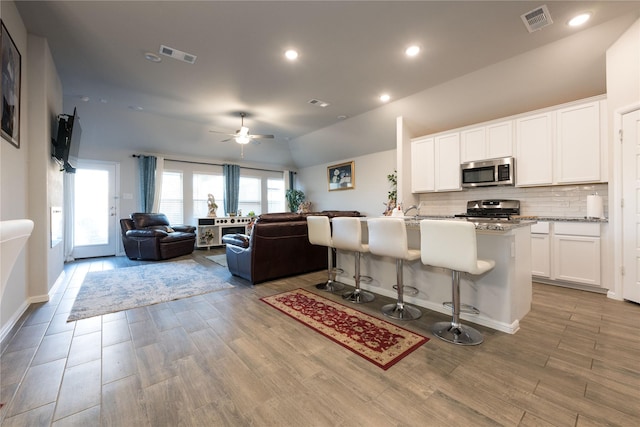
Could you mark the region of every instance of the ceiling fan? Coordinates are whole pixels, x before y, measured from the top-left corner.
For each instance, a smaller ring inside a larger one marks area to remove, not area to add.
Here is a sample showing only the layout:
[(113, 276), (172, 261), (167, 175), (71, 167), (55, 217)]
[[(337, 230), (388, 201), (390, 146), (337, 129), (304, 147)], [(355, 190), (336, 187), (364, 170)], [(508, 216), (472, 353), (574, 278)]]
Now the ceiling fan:
[(237, 144), (245, 145), (255, 139), (273, 139), (275, 135), (259, 134), (253, 134), (249, 133), (249, 128), (244, 125), (244, 119), (247, 113), (241, 112), (239, 114), (241, 118), (241, 127), (233, 134), (229, 133), (221, 132), (210, 130), (210, 132), (217, 133), (221, 133), (232, 137), (233, 138), (228, 138), (220, 142), (226, 142), (234, 139)]

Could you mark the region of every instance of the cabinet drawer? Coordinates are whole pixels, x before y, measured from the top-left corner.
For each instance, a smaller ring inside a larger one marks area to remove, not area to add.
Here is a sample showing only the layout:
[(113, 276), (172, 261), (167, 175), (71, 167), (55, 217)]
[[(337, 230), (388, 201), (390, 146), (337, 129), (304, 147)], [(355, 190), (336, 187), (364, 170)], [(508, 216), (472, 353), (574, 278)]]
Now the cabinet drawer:
[(599, 237), (601, 233), (601, 228), (599, 223), (561, 222), (555, 222), (554, 225), (554, 230), (555, 234)]
[(549, 222), (542, 221), (532, 225), (531, 228), (531, 233), (540, 234), (548, 234), (549, 232)]

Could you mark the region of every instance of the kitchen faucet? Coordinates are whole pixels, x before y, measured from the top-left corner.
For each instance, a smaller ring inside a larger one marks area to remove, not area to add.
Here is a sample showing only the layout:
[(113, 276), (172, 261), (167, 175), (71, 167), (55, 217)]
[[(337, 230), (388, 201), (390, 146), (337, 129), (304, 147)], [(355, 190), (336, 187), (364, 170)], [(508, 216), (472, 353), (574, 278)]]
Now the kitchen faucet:
[(404, 213), (405, 217), (407, 213), (413, 209), (417, 210), (416, 211), (416, 215), (414, 216), (418, 216), (420, 212), (419, 211), (422, 204), (421, 202), (420, 204), (416, 206), (417, 205), (412, 205), (405, 210), (404, 209)]

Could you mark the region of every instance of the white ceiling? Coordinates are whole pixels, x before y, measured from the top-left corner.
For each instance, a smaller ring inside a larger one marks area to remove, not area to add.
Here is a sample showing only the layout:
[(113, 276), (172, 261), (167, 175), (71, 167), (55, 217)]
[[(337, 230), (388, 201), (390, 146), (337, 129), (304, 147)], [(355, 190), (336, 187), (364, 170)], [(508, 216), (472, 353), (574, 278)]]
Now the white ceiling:
[[(83, 129), (81, 153), (89, 146), (234, 161), (239, 160), (239, 145), (219, 142), (226, 137), (208, 131), (235, 131), (240, 125), (239, 111), (248, 113), (244, 123), (255, 133), (275, 134), (276, 138), (245, 147), (245, 162), (301, 167), (396, 147), (393, 138), (366, 145), (345, 146), (344, 139), (325, 137), (340, 134), (340, 128), (367, 131), (372, 124), (361, 115), (374, 109), (405, 115), (417, 132), (435, 131), (433, 124), (422, 123), (415, 110), (401, 111), (411, 95), (434, 88), (469, 73), (565, 39), (582, 48), (564, 50), (562, 61), (575, 54), (581, 73), (551, 74), (555, 87), (563, 87), (563, 78), (572, 91), (566, 98), (603, 93), (605, 50), (640, 14), (640, 1), (546, 1), (555, 24), (533, 33), (527, 31), (519, 15), (546, 3), (542, 1), (280, 1), (15, 1), (29, 32), (47, 38), (63, 87), (66, 109), (78, 108)], [(501, 92), (496, 98), (516, 104), (520, 101), (508, 98), (512, 86), (524, 96), (523, 87), (530, 86), (537, 104), (557, 102), (552, 94), (541, 96), (538, 86), (502, 75), (494, 77)], [(495, 102), (494, 107), (441, 118), (439, 126), (457, 126), (498, 117), (504, 112)], [(159, 64), (144, 60), (145, 52), (157, 52), (163, 44), (198, 56), (194, 66), (164, 56)], [(595, 14), (585, 30), (570, 29), (565, 23), (574, 12), (588, 10)], [(402, 51), (411, 43), (422, 45), (422, 53), (416, 58), (407, 58)], [(286, 62), (282, 53), (292, 46), (301, 53), (297, 62)], [(382, 108), (377, 96), (386, 91), (393, 101)], [(331, 103), (323, 109), (307, 103), (312, 97)]]

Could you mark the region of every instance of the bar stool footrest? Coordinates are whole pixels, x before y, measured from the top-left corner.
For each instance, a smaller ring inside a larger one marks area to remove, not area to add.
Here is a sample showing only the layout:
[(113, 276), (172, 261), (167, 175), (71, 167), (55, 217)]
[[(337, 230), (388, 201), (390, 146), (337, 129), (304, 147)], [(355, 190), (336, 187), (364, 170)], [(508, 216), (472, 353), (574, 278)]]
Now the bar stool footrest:
[[(363, 283), (371, 283), (373, 280), (374, 279), (370, 276), (362, 275), (360, 277), (360, 282)], [(355, 279), (355, 276), (352, 277)]]
[[(475, 307), (467, 304), (461, 304), (460, 307), (460, 313), (464, 313), (468, 314), (479, 315), (480, 311)], [(443, 306), (449, 309), (453, 310), (453, 303), (451, 302), (443, 302)]]
[[(403, 286), (403, 293), (408, 296), (414, 296), (418, 294), (419, 292), (420, 291), (416, 288), (412, 286), (405, 286), (407, 285)], [(393, 289), (397, 291), (397, 285), (393, 285)]]

